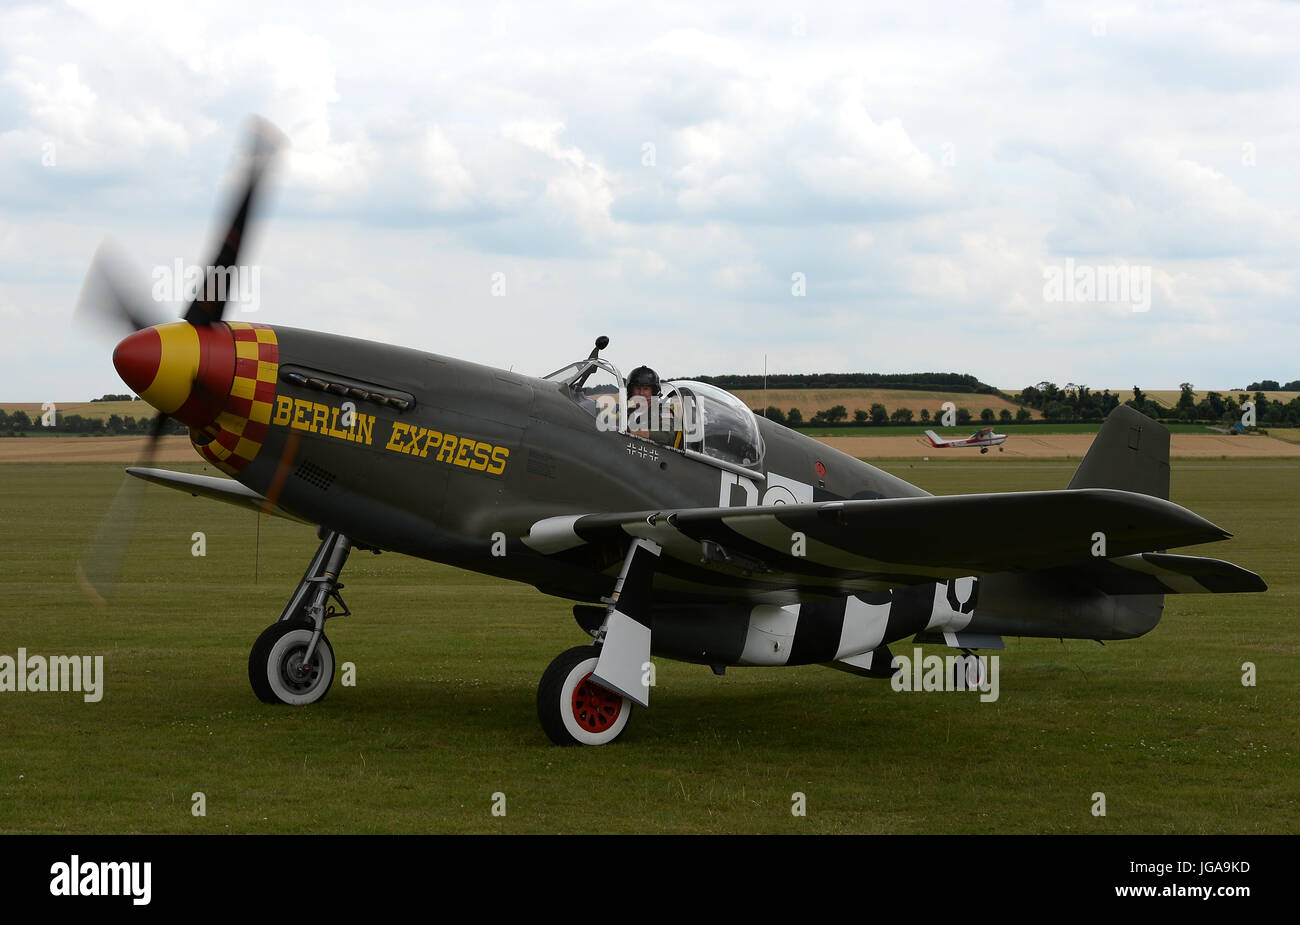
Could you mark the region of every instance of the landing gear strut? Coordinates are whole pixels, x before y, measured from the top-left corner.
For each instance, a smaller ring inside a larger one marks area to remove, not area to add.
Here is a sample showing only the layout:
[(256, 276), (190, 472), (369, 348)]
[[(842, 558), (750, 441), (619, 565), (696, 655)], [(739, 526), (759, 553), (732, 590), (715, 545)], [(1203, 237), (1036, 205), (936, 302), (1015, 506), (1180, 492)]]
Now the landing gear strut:
[(338, 580), (351, 548), (350, 539), (336, 531), (324, 531), (322, 527), (320, 546), (277, 622), (268, 627), (255, 642), (249, 655), (249, 677), (252, 688), (260, 700), (269, 704), (305, 705), (317, 702), (325, 696), (332, 683), (335, 666), (333, 649), (323, 631), (325, 619), (351, 614), (340, 594), (343, 586)]
[(608, 608), (593, 645), (575, 647), (560, 654), (547, 668), (539, 684), (537, 700), (539, 719), (546, 734), (557, 745), (603, 745), (614, 741), (626, 727), (633, 703), (649, 706), (652, 579), (658, 564), (660, 547), (652, 541), (637, 538), (630, 546), (611, 597), (603, 599)]

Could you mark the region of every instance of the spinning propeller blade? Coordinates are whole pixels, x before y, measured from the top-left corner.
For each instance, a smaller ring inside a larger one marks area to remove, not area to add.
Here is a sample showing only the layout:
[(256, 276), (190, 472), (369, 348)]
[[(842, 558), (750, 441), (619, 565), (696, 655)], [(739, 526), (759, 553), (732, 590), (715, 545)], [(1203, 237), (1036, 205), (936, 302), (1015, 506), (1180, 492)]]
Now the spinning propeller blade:
[[(114, 351), (114, 364), (124, 382), (157, 410), (139, 466), (151, 467), (170, 417), (192, 428), (205, 426), (219, 414), (229, 394), (236, 358), (228, 329), (220, 324), (230, 297), (229, 272), (236, 267), (255, 212), (259, 191), (272, 161), (285, 144), (284, 136), (267, 121), (254, 117), (246, 150), (244, 176), (217, 251), (206, 271), (204, 285), (183, 314), (184, 322), (156, 323), (120, 282), (131, 275), (120, 269), (125, 263), (107, 242), (97, 252), (84, 283), (76, 316), (127, 333)], [(112, 593), (135, 522), (142, 483), (128, 476), (77, 567), (77, 578), (90, 597), (102, 605)]]
[(273, 126), (261, 118), (253, 118), (246, 155), (247, 162), (240, 194), (216, 254), (206, 270), (205, 285), (183, 315), (185, 321), (195, 326), (207, 325), (222, 319), (229, 296), (229, 286), (213, 285), (220, 275), (226, 275), (230, 269), (238, 267), (238, 259), (250, 217), (254, 211), (260, 185), (275, 156), (285, 146), (284, 136)]

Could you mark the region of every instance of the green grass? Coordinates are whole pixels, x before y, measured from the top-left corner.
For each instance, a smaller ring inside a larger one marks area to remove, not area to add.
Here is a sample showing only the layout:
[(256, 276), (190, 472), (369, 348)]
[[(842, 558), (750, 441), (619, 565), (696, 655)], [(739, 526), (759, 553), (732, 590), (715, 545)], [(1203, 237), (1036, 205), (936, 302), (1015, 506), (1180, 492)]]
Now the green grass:
[[(72, 579), (73, 564), (121, 483), (120, 467), (105, 465), (0, 465), (0, 654), (103, 654), (106, 674), (104, 700), (89, 705), (78, 694), (0, 693), (0, 832), (1107, 832), (1295, 832), (1300, 826), (1297, 642), (1297, 465), (1274, 461), (1175, 463), (1174, 498), (1238, 534), (1235, 540), (1196, 551), (1231, 559), (1263, 574), (1272, 590), (1260, 595), (1169, 597), (1164, 622), (1144, 639), (1111, 644), (1010, 639), (1001, 664), (1001, 698), (989, 705), (963, 694), (900, 695), (881, 683), (818, 668), (732, 669), (721, 679), (703, 667), (660, 661), (653, 709), (636, 711), (621, 742), (594, 750), (549, 746), (535, 718), (535, 684), (553, 655), (584, 640), (565, 604), (525, 587), (388, 554), (354, 553), (343, 578), (354, 615), (329, 624), (337, 659), (356, 663), (357, 687), (335, 685), (324, 702), (302, 709), (266, 707), (253, 698), (245, 675), (248, 645), (277, 615), (316, 545), (310, 529), (264, 518), (256, 562), (254, 514), (147, 485), (117, 599), (104, 613), (90, 606)], [(1072, 464), (1028, 461), (994, 468), (948, 461), (884, 467), (932, 491), (947, 493), (1063, 487)], [(1242, 662), (1257, 664), (1258, 687), (1240, 685)], [(206, 532), (207, 557), (191, 556), (191, 533)], [(193, 792), (206, 793), (207, 816), (190, 815)], [(1096, 790), (1107, 796), (1107, 817), (1088, 812)], [(807, 797), (807, 817), (790, 815), (795, 790)], [(507, 816), (490, 814), (495, 792), (506, 794)]]

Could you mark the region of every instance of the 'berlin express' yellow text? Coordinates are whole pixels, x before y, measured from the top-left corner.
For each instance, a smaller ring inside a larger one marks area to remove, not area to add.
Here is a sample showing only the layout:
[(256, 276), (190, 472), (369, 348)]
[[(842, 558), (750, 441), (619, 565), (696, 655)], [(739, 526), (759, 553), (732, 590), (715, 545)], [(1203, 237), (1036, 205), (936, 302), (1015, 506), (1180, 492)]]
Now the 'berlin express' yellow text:
[(418, 425), (393, 422), (392, 432), (385, 448), (392, 451), (427, 458), (431, 450), (437, 450), (434, 460), (496, 475), (504, 471), (509, 454), (508, 448), (469, 438), (428, 429)]
[[(277, 395), (275, 415), (272, 422), (276, 425), (289, 425), (294, 429), (323, 434), (334, 438), (371, 445), (376, 416), (352, 411), (350, 426), (340, 427), (341, 407)], [(347, 412), (343, 412), (342, 421), (348, 421)]]
[[(386, 450), (427, 458), (431, 450), (437, 450), (434, 460), (494, 475), (502, 474), (509, 458), (509, 448), (449, 433), (445, 434), (416, 425), (394, 421)], [(348, 416), (340, 407), (277, 395), (274, 424), (328, 436), (371, 446), (376, 416), (353, 411), (349, 427), (339, 426)]]

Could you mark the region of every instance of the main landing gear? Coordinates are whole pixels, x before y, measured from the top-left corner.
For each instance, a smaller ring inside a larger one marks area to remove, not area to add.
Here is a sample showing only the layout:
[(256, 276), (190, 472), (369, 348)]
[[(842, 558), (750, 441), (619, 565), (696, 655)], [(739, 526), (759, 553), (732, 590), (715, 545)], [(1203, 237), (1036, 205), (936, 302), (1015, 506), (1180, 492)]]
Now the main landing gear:
[(592, 681), (601, 649), (593, 644), (569, 649), (556, 658), (547, 668), (539, 684), (537, 698), (539, 718), (546, 735), (557, 745), (602, 745), (615, 741), (623, 731), (630, 717), (632, 701)]
[(629, 549), (612, 596), (604, 600), (608, 608), (593, 645), (575, 647), (560, 654), (546, 669), (539, 684), (537, 702), (539, 719), (546, 734), (557, 745), (602, 745), (611, 743), (621, 735), (627, 725), (633, 702), (648, 708), (650, 677), (650, 605), (652, 581), (661, 547), (649, 540), (635, 539)]
[(255, 642), (249, 655), (249, 679), (255, 693), (263, 703), (299, 705), (315, 703), (324, 697), (332, 684), (335, 662), (333, 650), (323, 631), (325, 619), (350, 613), (339, 592), (344, 587), (338, 580), (351, 548), (350, 540), (339, 532), (322, 530), (317, 533), (323, 538), (320, 546), (277, 622), (268, 627)]

